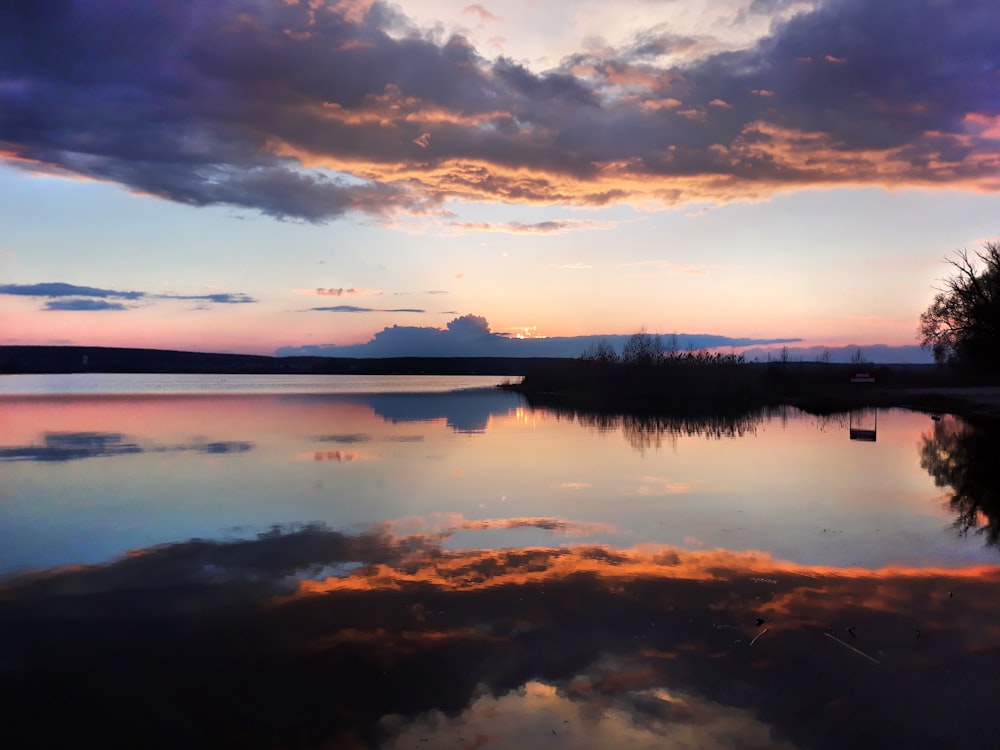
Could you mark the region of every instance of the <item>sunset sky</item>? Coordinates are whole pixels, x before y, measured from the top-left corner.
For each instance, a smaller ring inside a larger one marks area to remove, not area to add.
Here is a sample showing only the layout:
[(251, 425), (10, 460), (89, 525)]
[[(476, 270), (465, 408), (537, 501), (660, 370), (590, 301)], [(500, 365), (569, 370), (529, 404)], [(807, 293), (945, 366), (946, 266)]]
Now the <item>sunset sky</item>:
[(507, 2), (324, 0), (64, 1), (5, 3), (0, 10), (0, 344), (73, 344), (273, 353), (279, 349), (364, 343), (389, 326), (442, 328), (459, 316), (482, 316), (493, 331), (529, 337), (629, 333), (638, 329), (764, 339), (801, 338), (804, 344), (914, 344), (917, 319), (948, 269), (942, 258), (1000, 235), (1000, 4), (978, 0), (513, 0)]

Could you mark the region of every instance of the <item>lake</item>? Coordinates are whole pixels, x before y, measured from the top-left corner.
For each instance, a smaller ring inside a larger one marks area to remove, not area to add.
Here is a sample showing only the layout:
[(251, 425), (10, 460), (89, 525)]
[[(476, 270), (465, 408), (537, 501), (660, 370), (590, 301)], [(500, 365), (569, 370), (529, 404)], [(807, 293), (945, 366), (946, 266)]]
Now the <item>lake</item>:
[(26, 711), (35, 701), (54, 706), (86, 734), (163, 747), (708, 747), (1000, 747), (992, 699), (1000, 693), (1000, 571), (996, 425), (892, 409), (818, 417), (789, 408), (727, 416), (607, 416), (532, 408), (515, 394), (493, 388), (502, 378), (299, 376), (0, 376), (0, 600), (2, 704)]

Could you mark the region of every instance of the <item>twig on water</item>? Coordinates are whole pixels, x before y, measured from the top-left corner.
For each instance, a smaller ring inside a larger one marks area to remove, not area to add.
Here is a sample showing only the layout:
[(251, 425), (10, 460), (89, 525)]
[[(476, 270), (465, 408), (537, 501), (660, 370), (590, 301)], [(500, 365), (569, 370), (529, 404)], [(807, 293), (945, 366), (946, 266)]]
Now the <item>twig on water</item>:
[(765, 633), (768, 632), (769, 628), (764, 628), (761, 632), (756, 635), (751, 641), (749, 645), (753, 646), (756, 641)]
[(858, 654), (867, 659), (877, 664), (881, 664), (881, 662), (863, 651), (838, 638), (829, 632), (823, 634), (832, 639)]

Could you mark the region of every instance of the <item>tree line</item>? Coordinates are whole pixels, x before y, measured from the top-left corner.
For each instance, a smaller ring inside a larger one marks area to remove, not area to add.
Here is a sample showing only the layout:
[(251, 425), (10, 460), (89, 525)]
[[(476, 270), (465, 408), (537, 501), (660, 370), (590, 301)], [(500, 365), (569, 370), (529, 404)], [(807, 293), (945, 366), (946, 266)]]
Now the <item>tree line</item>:
[(666, 347), (661, 336), (640, 331), (631, 335), (626, 341), (620, 355), (608, 341), (602, 340), (588, 346), (581, 355), (582, 360), (639, 367), (648, 367), (656, 365), (679, 364), (703, 365), (708, 364), (741, 364), (745, 362), (744, 355), (735, 353), (725, 354), (703, 350), (679, 351), (676, 334), (670, 335)]

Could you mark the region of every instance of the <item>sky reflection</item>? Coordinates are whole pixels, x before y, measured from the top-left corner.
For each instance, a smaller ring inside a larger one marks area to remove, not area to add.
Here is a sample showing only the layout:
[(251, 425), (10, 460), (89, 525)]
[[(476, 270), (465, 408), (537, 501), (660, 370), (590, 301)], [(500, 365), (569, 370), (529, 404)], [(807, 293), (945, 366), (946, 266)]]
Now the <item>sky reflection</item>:
[[(384, 524), (352, 535), (316, 526), (274, 531), (240, 542), (193, 541), (138, 551), (111, 564), (38, 573), (8, 582), (0, 591), (0, 662), (6, 667), (0, 697), (12, 710), (7, 735), (55, 741), (64, 728), (89, 736), (154, 746), (181, 742), (190, 747), (277, 747), (296, 737), (310, 746), (367, 747), (548, 747), (559, 741), (582, 747), (627, 746), (839, 748), (952, 746), (957, 732), (966, 748), (996, 747), (993, 697), (1000, 684), (993, 662), (1000, 647), (1000, 605), (993, 593), (1000, 580), (996, 565), (954, 569), (896, 566), (875, 570), (800, 564), (776, 559), (766, 552), (696, 551), (668, 547), (617, 549), (594, 545), (450, 551), (436, 534), (400, 534)], [(27, 707), (42, 699), (65, 721), (35, 726)], [(526, 524), (555, 525), (558, 519), (533, 519)]]
[[(445, 394), (340, 394), (93, 396), (0, 399), (0, 460), (4, 473), (4, 497), (0, 507), (0, 574), (21, 569), (107, 561), (131, 549), (195, 538), (244, 538), (270, 526), (320, 522), (334, 529), (410, 518), (423, 529), (446, 533), (448, 549), (590, 543), (625, 549), (650, 542), (691, 549), (763, 550), (800, 563), (879, 568), (894, 564), (959, 566), (995, 562), (997, 553), (983, 544), (988, 538), (962, 533), (983, 520), (980, 504), (950, 502), (946, 477), (921, 467), (927, 435), (951, 425), (920, 414), (892, 410), (879, 413), (877, 443), (850, 441), (848, 417), (819, 418), (790, 410), (705, 419), (677, 418), (598, 417), (528, 408), (509, 392), (482, 391)], [(526, 518), (571, 519), (576, 533), (506, 522)], [(990, 454), (989, 436), (968, 443), (974, 456)], [(990, 486), (991, 477), (970, 475), (977, 485)], [(963, 528), (953, 528), (957, 515), (967, 519)]]

